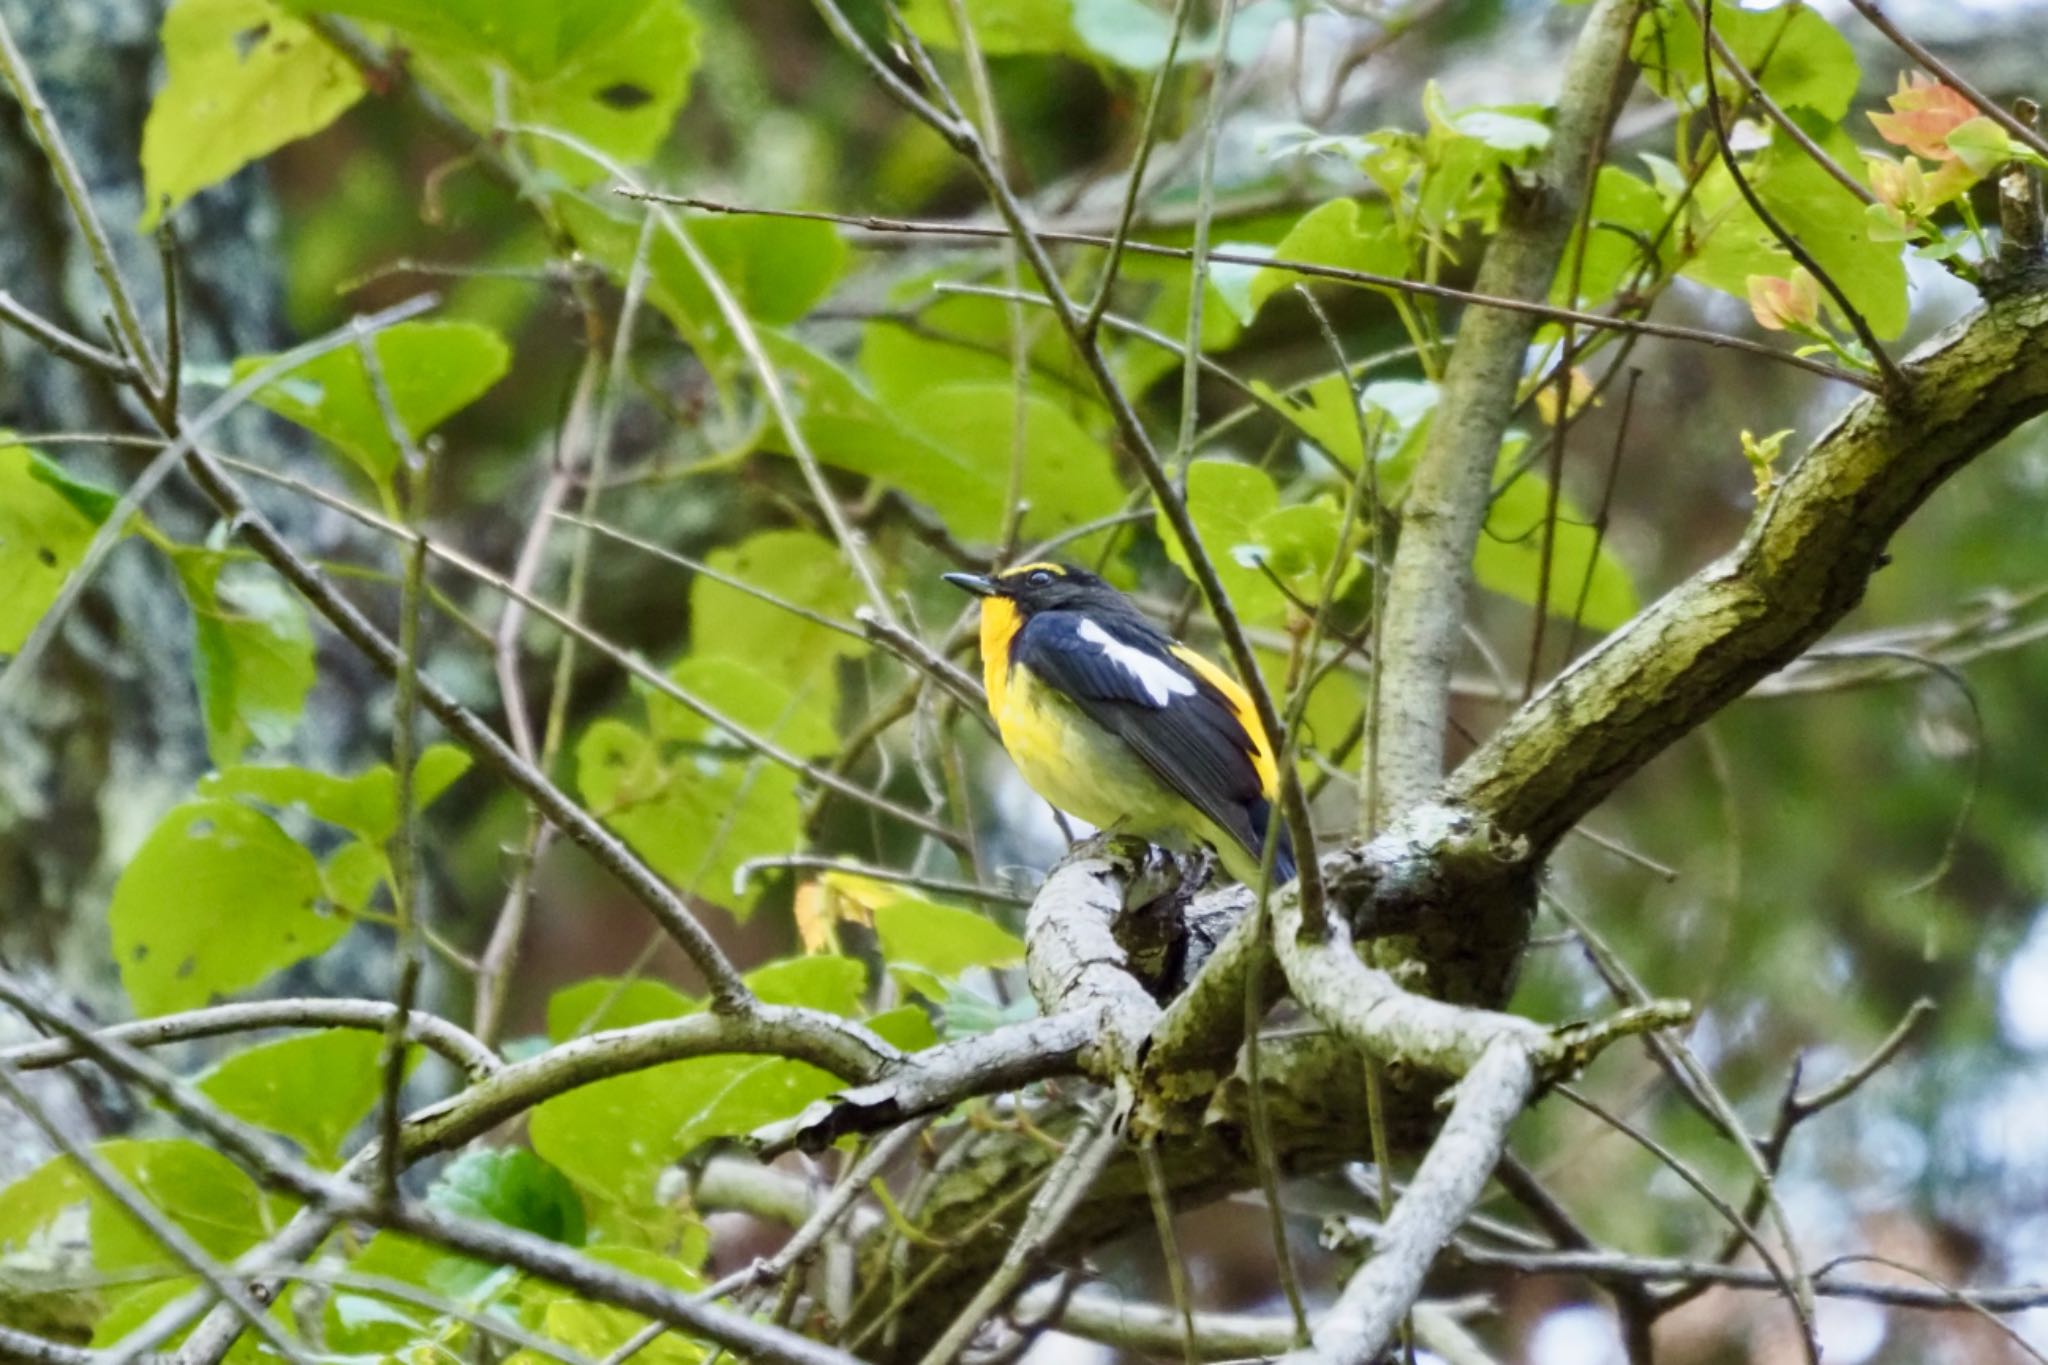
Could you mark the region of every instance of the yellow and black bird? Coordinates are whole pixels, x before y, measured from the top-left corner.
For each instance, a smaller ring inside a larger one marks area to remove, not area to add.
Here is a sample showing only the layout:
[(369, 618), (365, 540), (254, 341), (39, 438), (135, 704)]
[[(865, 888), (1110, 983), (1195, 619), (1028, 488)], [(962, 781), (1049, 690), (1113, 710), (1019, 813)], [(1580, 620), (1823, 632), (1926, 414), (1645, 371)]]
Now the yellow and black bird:
[[(1195, 840), (1212, 846), (1231, 875), (1254, 883), (1277, 789), (1276, 755), (1248, 695), (1234, 677), (1153, 625), (1125, 595), (1092, 573), (1061, 563), (1036, 561), (990, 576), (950, 573), (945, 580), (981, 597), (980, 640), (988, 702), (1006, 749), (1031, 787), (1059, 809), (1099, 827), (1183, 850)], [(1293, 852), (1281, 826), (1272, 882), (1276, 887), (1294, 878)]]

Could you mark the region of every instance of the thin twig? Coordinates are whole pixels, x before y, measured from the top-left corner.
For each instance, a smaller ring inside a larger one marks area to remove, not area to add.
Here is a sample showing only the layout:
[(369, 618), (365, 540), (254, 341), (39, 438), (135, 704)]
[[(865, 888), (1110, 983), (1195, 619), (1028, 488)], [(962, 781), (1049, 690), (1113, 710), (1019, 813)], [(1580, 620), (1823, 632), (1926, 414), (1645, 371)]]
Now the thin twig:
[[(1754, 354), (1867, 390), (1878, 388), (1873, 377), (1741, 337), (1707, 330), (1560, 307), (1532, 300), (1491, 295), (1428, 282), (1341, 267), (1220, 249), (1209, 252), (1210, 262), (1251, 266), (1464, 304), (1475, 304), (1554, 321), (1568, 321), (1594, 329), (1634, 333)], [(831, 222), (866, 231), (995, 240), (1010, 235), (1005, 227), (736, 205), (694, 196), (621, 188), (616, 191), (626, 197), (732, 215), (781, 217)], [(1107, 248), (1114, 239), (1098, 234), (1033, 229), (1042, 242)], [(1124, 246), (1127, 253), (1189, 260), (1191, 248), (1131, 240)]]
[(1901, 399), (1908, 391), (1904, 376), (1877, 338), (1869, 324), (1836, 281), (1764, 203), (1740, 165), (1731, 146), (1715, 72), (1714, 31), (1714, 0), (1704, 0), (1701, 10), (1703, 71), (1709, 124), (1720, 147), (1722, 164), (1750, 210), (1801, 267), (1823, 287), (1883, 377), (1882, 392), (1891, 399)]
[(1959, 93), (1983, 114), (2044, 159), (2048, 159), (2048, 139), (1980, 91), (1924, 46), (1899, 29), (1874, 0), (1848, 0), (1849, 4), (1886, 38), (1925, 70)]

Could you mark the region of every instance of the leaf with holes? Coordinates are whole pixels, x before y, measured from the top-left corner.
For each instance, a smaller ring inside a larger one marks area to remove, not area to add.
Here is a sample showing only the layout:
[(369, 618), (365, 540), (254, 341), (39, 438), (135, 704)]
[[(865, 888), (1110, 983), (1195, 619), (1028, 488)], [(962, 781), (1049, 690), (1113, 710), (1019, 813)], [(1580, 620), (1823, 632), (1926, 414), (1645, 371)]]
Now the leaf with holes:
[(178, 805), (161, 820), (119, 876), (108, 914), (116, 963), (124, 985), (139, 1014), (152, 1015), (200, 1006), (259, 982), (280, 969), (326, 950), (347, 933), (347, 921), (322, 909), (323, 885), (314, 857), (268, 817), (236, 802), (212, 798)]
[(166, 9), (161, 32), (167, 78), (150, 106), (143, 130), (141, 153), (145, 206), (142, 229), (154, 227), (162, 207), (172, 208), (272, 150), (324, 128), (359, 99), (366, 89), (354, 66), (307, 25), (270, 0), (179, 0)]
[(72, 569), (83, 557), (99, 522), (39, 472), (39, 456), (25, 445), (0, 444), (0, 582), (9, 585), (0, 595), (0, 655), (17, 651), (62, 589)]

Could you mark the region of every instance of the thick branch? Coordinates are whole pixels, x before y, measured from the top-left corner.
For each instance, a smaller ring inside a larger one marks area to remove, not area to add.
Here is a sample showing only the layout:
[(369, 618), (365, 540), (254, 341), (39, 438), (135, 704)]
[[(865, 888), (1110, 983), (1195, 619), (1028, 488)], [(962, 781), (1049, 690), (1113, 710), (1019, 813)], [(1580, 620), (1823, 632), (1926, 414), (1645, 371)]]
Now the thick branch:
[(1493, 1043), (1459, 1085), (1449, 1118), (1382, 1230), (1377, 1249), (1314, 1329), (1311, 1349), (1285, 1357), (1297, 1365), (1364, 1365), (1377, 1359), (1420, 1294), (1424, 1276), (1477, 1201), (1505, 1147), (1508, 1129), (1532, 1096), (1538, 1076), (1530, 1051), (1504, 1036)]
[(1858, 603), (1893, 534), (1942, 481), (2048, 405), (2048, 293), (2037, 274), (2026, 291), (1995, 300), (1922, 349), (1903, 365), (1909, 388), (1902, 402), (1859, 399), (1826, 431), (1763, 506), (1736, 548), (1673, 590), (1561, 675), (1508, 719), (1447, 781), (1446, 797), (1471, 806), (1541, 854), (1629, 775), (1757, 682), (1795, 658)]
[[(1445, 373), (1427, 444), (1409, 485), (1387, 592), (1379, 690), (1376, 809), (1361, 813), (1367, 830), (1385, 827), (1388, 817), (1424, 797), (1441, 776), (1452, 666), (1459, 647), (1473, 554), (1484, 519), (1500, 443), (1516, 402), (1526, 351), (1538, 321), (1528, 314), (1475, 306), (1465, 312)], [(1488, 247), (1473, 288), (1477, 294), (1532, 299), (1546, 298), (1612, 116), (1638, 5), (1637, 0), (1601, 0), (1588, 15), (1564, 73), (1551, 139), (1528, 183), (1510, 183), (1503, 227)]]

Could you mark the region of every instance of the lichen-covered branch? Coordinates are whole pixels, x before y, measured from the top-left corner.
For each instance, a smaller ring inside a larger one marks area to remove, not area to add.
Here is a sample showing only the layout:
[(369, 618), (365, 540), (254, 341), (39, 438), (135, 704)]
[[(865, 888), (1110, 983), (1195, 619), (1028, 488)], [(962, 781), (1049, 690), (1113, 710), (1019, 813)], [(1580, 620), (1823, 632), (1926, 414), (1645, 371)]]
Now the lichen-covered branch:
[[(1445, 372), (1428, 442), (1408, 486), (1385, 602), (1377, 725), (1377, 808), (1361, 812), (1362, 830), (1384, 828), (1391, 816), (1425, 797), (1441, 776), (1453, 661), (1459, 648), (1474, 549), (1483, 522), (1500, 442), (1515, 404), (1527, 347), (1539, 320), (1529, 314), (1474, 305), (1465, 311)], [(1501, 231), (1490, 241), (1472, 289), (1478, 294), (1521, 299), (1546, 299), (1618, 99), (1639, 0), (1601, 0), (1591, 8), (1565, 69), (1549, 145), (1526, 181), (1510, 183)]]
[(1761, 506), (1737, 547), (1668, 593), (1521, 707), (1448, 779), (1443, 793), (1528, 841), (1536, 857), (1641, 766), (1769, 674), (1792, 661), (1859, 602), (1870, 577), (1884, 566), (1889, 539), (1937, 486), (2026, 420), (2048, 409), (2048, 281), (2037, 271), (2011, 283), (2012, 292), (1985, 305), (1903, 363), (1908, 389), (1900, 401), (1860, 398), (1822, 434)]

